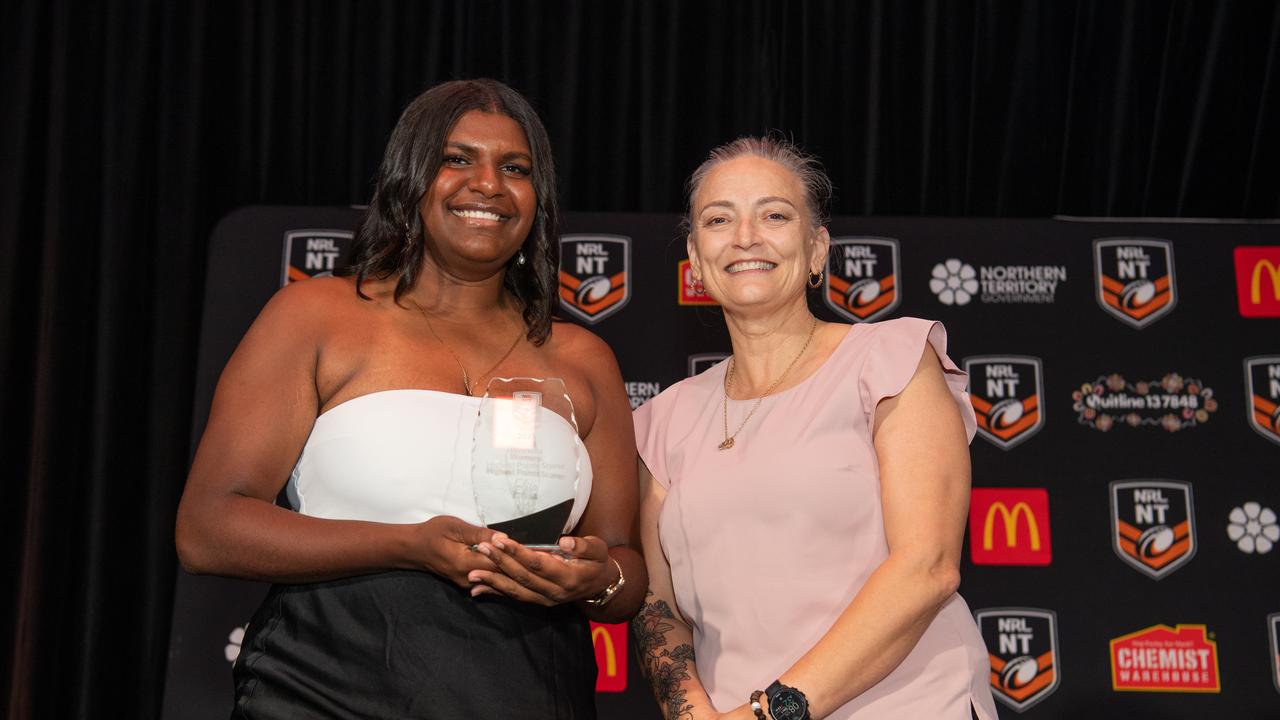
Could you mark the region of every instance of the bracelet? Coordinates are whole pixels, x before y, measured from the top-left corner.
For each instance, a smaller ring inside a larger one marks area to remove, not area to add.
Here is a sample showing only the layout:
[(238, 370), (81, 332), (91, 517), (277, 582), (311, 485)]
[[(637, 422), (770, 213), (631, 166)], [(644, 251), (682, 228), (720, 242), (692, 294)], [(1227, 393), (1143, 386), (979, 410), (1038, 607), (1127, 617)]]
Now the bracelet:
[(760, 700), (764, 693), (760, 690), (754, 690), (750, 697), (750, 706), (757, 720), (768, 720), (768, 719), (763, 710)]
[(602, 606), (611, 600), (625, 584), (626, 582), (620, 563), (615, 559), (610, 557), (618, 571), (618, 579), (614, 582), (599, 592), (595, 597), (584, 600), (585, 603), (596, 606)]

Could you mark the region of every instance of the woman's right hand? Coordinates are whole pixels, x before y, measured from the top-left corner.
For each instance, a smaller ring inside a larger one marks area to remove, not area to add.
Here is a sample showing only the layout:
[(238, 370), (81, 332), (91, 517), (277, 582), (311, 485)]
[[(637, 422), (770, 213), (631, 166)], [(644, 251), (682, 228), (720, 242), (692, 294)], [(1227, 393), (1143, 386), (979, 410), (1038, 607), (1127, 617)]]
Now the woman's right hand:
[(475, 585), (467, 577), (473, 570), (497, 571), (497, 567), (488, 557), (472, 549), (483, 542), (490, 542), (496, 531), (473, 525), (453, 516), (438, 516), (414, 526), (412, 552), (424, 568), (452, 582), (460, 587), (469, 589)]

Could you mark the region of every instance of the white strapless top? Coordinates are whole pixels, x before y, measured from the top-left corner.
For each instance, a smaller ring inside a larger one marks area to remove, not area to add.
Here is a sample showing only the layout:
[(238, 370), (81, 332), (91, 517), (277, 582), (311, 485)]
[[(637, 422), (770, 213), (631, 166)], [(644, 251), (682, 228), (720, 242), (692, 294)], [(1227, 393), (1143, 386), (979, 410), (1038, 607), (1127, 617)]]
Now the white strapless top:
[[(290, 504), (297, 512), (314, 517), (407, 524), (422, 522), (438, 515), (451, 515), (473, 524), (481, 524), (471, 481), (474, 430), (481, 398), (418, 388), (379, 391), (347, 400), (318, 416), (285, 488)], [(580, 474), (568, 528), (576, 525), (586, 507), (592, 484), (592, 467), (585, 446), (572, 434), (580, 459)], [(558, 423), (564, 432), (573, 433), (569, 425), (548, 410), (540, 410), (556, 422), (541, 424), (551, 428)]]

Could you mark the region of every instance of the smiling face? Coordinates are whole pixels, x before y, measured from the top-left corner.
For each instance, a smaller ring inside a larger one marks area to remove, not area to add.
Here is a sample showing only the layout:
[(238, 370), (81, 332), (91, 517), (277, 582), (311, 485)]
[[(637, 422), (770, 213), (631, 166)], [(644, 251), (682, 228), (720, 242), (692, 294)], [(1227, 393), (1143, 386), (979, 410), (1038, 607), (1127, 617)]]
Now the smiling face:
[(418, 205), (426, 235), (429, 260), (452, 274), (468, 278), (492, 275), (515, 254), (528, 235), (536, 214), (537, 199), (532, 180), (532, 157), (525, 134), (518, 123), (506, 115), (473, 110), (461, 115), (449, 134), (437, 174)]
[(718, 163), (704, 176), (692, 199), (692, 229), (687, 242), (693, 272), (700, 276), (708, 293), (728, 311), (773, 312), (804, 301), (805, 286), (810, 273), (819, 273), (824, 266), (829, 239), (825, 228), (811, 226), (803, 184), (793, 172), (773, 161), (749, 155)]

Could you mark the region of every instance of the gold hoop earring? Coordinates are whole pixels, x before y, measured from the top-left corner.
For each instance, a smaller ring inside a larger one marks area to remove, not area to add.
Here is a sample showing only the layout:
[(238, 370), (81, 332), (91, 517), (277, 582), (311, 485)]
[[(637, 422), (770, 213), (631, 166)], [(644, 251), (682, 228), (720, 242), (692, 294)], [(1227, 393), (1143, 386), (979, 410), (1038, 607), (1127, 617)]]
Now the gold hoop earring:
[(816, 289), (822, 286), (824, 277), (825, 269), (816, 274), (816, 281), (814, 273), (810, 273), (807, 282), (809, 289)]

